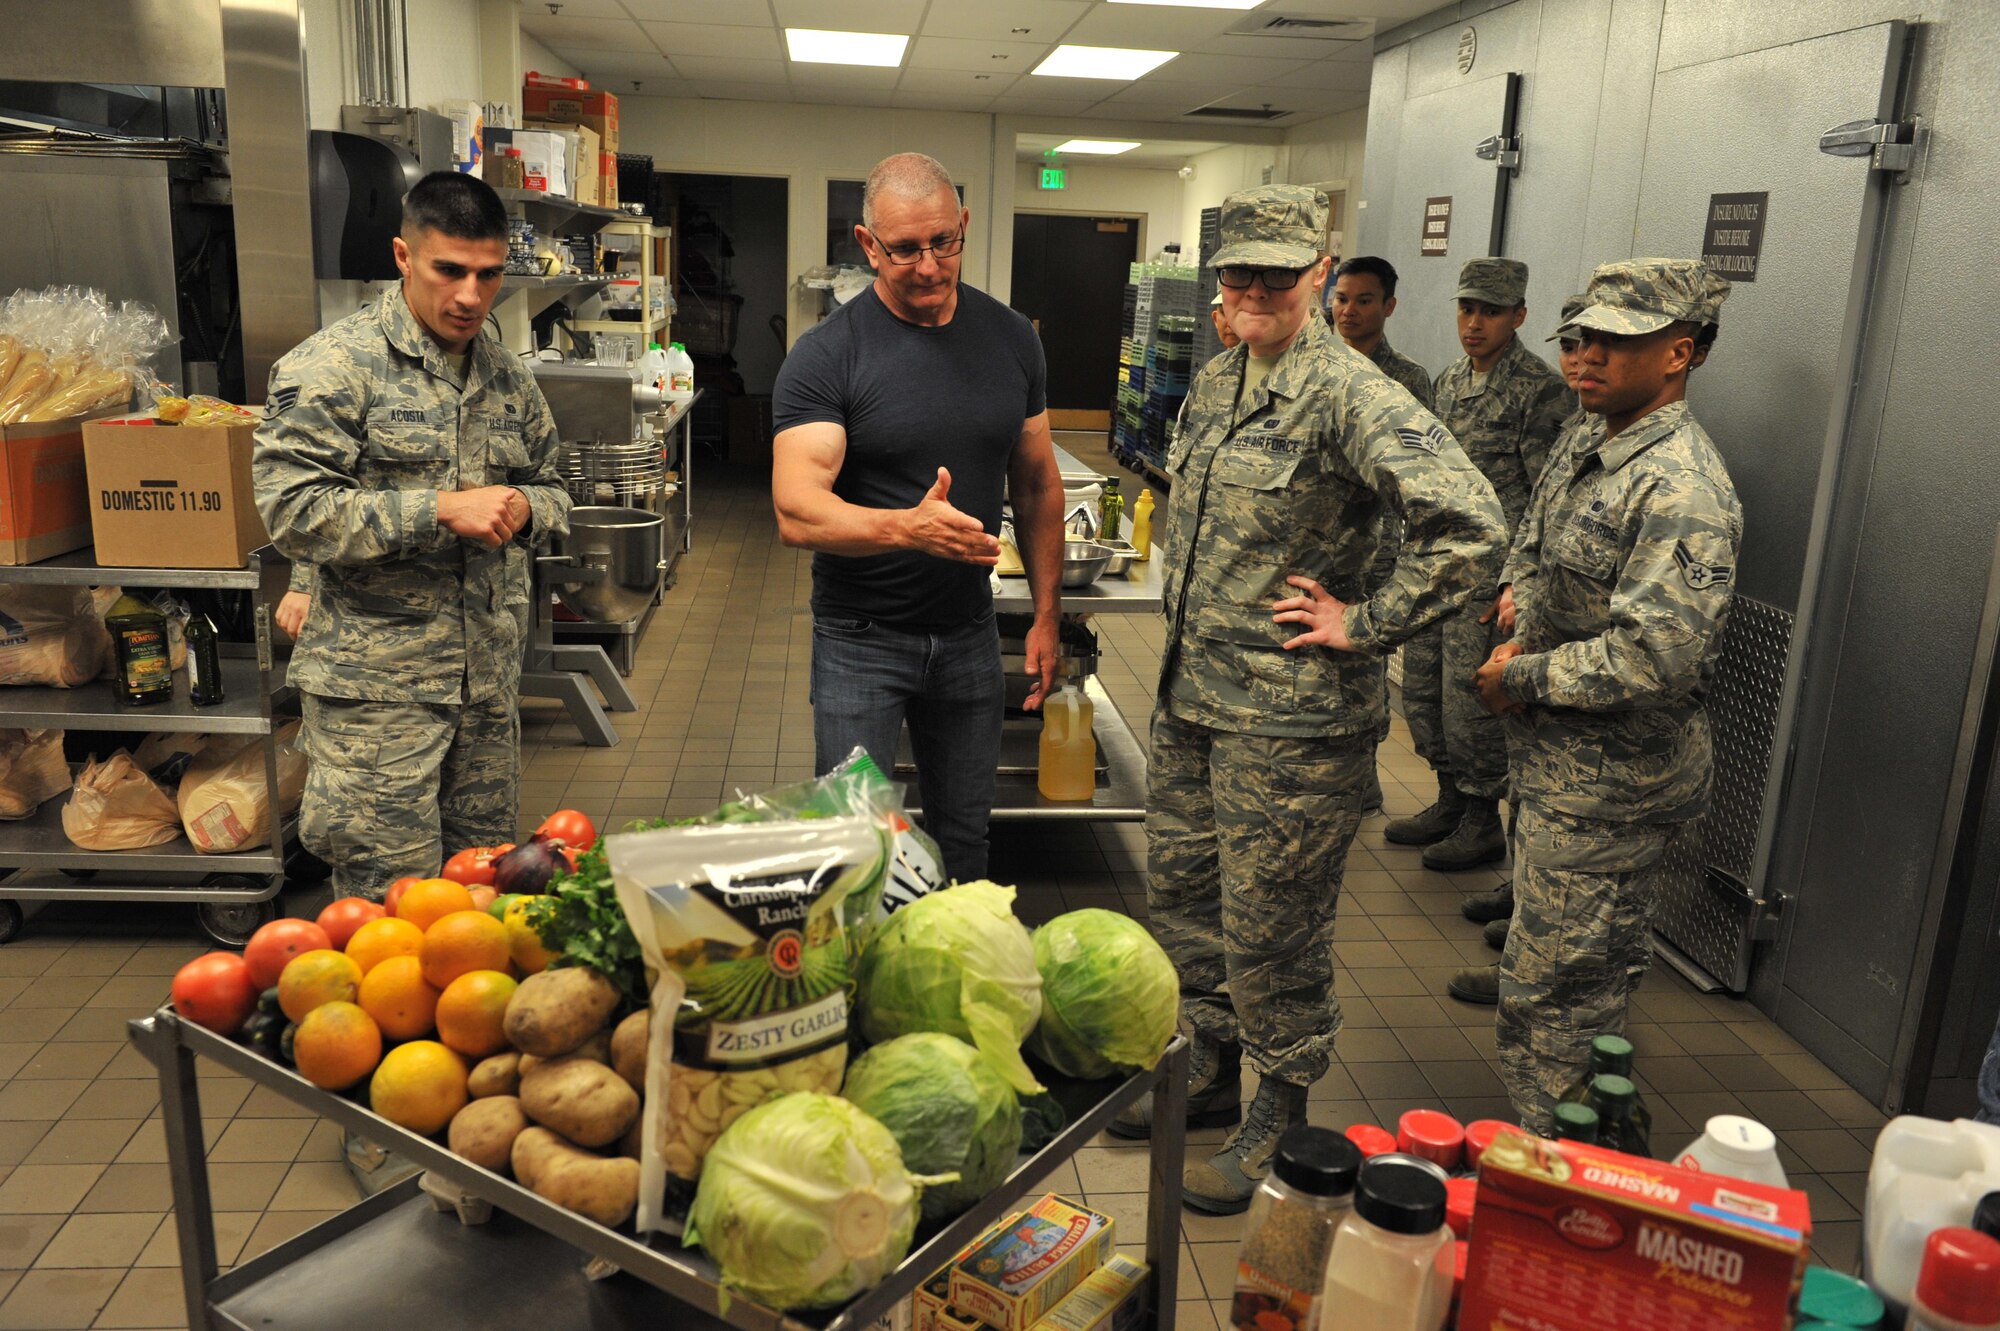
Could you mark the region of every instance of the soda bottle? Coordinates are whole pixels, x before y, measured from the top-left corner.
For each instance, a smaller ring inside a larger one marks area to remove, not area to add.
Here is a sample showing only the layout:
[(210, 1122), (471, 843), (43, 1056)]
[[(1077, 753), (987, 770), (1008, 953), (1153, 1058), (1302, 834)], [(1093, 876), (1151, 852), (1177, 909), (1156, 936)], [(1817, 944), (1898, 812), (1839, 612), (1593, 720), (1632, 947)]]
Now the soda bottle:
[(1597, 1115), (1599, 1122), (1598, 1144), (1632, 1155), (1651, 1158), (1649, 1135), (1633, 1119), (1632, 1110), (1637, 1098), (1636, 1089), (1629, 1078), (1613, 1074), (1603, 1074), (1593, 1079), (1586, 1103)]
[(127, 592), (119, 597), (104, 620), (114, 644), (118, 675), (114, 686), (121, 701), (130, 707), (169, 703), (174, 691), (166, 619), (157, 608)]
[(1119, 539), (1120, 525), (1123, 513), (1123, 498), (1120, 492), (1118, 478), (1106, 478), (1100, 505), (1100, 518), (1099, 531), (1101, 539), (1108, 540)]
[[(1585, 1073), (1561, 1098), (1560, 1103), (1585, 1104), (1593, 1081), (1599, 1075), (1615, 1075), (1629, 1080), (1632, 1076), (1634, 1048), (1627, 1039), (1612, 1034), (1595, 1037), (1592, 1043), (1588, 1068)], [(1642, 1098), (1635, 1098), (1632, 1117), (1641, 1138), (1650, 1140), (1651, 1115)]]

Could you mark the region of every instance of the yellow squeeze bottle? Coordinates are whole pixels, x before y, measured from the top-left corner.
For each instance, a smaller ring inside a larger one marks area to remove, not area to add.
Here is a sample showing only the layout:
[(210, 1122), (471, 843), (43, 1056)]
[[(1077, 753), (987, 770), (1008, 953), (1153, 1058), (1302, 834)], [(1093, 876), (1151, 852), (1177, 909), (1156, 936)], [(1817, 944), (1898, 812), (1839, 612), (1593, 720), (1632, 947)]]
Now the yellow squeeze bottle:
[(1058, 801), (1089, 801), (1095, 792), (1095, 743), (1092, 729), (1093, 703), (1072, 681), (1042, 703), (1044, 725), (1040, 737), (1038, 788), (1045, 798)]
[(1134, 508), (1131, 541), (1136, 550), (1134, 561), (1146, 561), (1150, 555), (1152, 519), (1155, 505), (1155, 501), (1149, 488), (1143, 488)]

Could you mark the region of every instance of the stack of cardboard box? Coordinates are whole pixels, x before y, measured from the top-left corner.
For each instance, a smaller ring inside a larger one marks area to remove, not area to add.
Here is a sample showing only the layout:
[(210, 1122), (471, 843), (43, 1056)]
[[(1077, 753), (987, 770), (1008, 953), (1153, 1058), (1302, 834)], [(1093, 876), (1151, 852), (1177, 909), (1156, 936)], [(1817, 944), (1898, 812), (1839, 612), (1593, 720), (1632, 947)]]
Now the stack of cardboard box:
[(619, 113), (617, 96), (606, 92), (591, 92), (584, 80), (558, 80), (531, 73), (523, 90), (524, 126), (561, 135), (566, 139), (569, 195), (580, 202), (615, 208), (619, 205), (616, 158), (619, 150)]

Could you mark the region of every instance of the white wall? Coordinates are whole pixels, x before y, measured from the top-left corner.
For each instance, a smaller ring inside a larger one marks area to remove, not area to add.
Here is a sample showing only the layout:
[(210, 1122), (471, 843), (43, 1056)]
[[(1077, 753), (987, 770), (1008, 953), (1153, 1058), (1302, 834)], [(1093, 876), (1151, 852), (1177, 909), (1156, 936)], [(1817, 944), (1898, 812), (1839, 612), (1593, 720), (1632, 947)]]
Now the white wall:
[(1279, 163), (1279, 177), (1294, 184), (1346, 179), (1349, 183), (1349, 200), (1360, 198), (1367, 119), (1365, 107), (1307, 123), (1287, 131)]
[[(523, 32), (519, 36), (521, 59), (520, 71), (522, 76), (531, 71), (568, 77), (580, 77), (580, 69), (551, 50), (529, 33)], [(518, 95), (518, 83), (515, 90)]]
[(448, 100), (481, 100), (483, 95), (481, 37), (481, 6), (478, 0), (425, 0), (407, 5), (408, 95), (411, 106), (428, 109)]
[[(860, 107), (634, 97), (621, 97), (621, 152), (651, 154), (655, 170), (786, 177), (789, 183), (787, 283), (826, 261), (827, 181), (863, 178), (879, 159), (900, 151), (923, 151), (939, 159), (963, 187), (972, 218), (962, 275), (971, 285), (988, 291), (989, 260), (995, 246), (1011, 244), (1011, 214), (1004, 230), (995, 231), (994, 122), (989, 115)], [(792, 340), (816, 322), (823, 311), (821, 294), (789, 286), (787, 320)], [(1003, 165), (1013, 160), (1013, 135), (1008, 134)], [(1011, 196), (1011, 171), (1004, 180)]]
[[(1246, 144), (1228, 146), (1197, 155), (1188, 161), (1195, 174), (1184, 184), (1181, 231), (1198, 247), (1200, 232), (1200, 215), (1204, 209), (1218, 206), (1227, 195), (1263, 184), (1263, 173), (1268, 167), (1273, 171), (1272, 180), (1283, 179), (1276, 173), (1277, 157), (1282, 150), (1279, 146)], [(1192, 248), (1186, 252), (1191, 259), (1198, 260), (1199, 256)]]
[(1138, 251), (1146, 259), (1171, 242), (1181, 242), (1185, 253), (1189, 248), (1182, 232), (1182, 184), (1175, 170), (1128, 167), (1071, 158), (1068, 162), (1068, 181), (1065, 190), (1044, 192), (1037, 188), (1039, 163), (1015, 160), (1013, 212), (1140, 217)]

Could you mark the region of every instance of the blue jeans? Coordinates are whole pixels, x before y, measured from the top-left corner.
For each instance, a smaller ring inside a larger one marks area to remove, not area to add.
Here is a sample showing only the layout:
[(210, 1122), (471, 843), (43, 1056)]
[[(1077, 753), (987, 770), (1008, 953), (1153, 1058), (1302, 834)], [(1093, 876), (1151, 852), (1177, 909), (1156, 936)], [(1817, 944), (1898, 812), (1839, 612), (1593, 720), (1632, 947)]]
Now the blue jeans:
[(1005, 685), (995, 619), (990, 611), (973, 624), (944, 633), (909, 633), (864, 620), (815, 617), (811, 680), (817, 772), (827, 772), (860, 745), (885, 774), (894, 774), (900, 729), (907, 720), (917, 768), (923, 823), (942, 851), (947, 875), (954, 881), (973, 881), (987, 877), (987, 835), (999, 761)]

